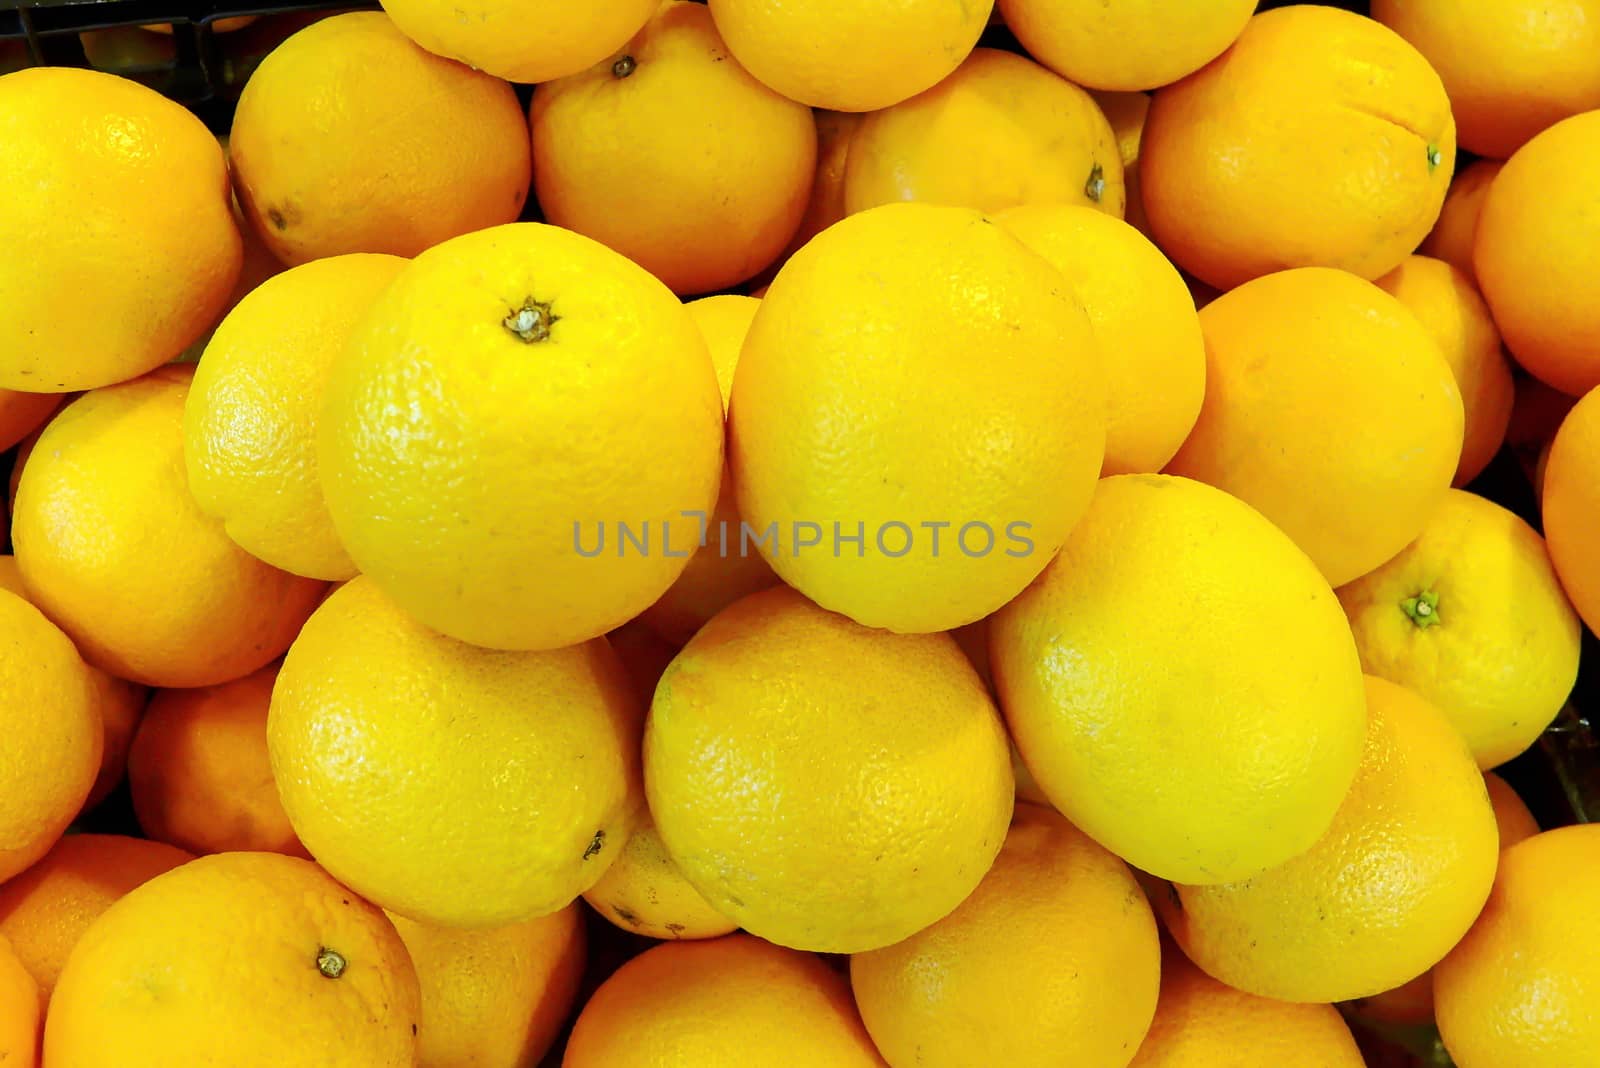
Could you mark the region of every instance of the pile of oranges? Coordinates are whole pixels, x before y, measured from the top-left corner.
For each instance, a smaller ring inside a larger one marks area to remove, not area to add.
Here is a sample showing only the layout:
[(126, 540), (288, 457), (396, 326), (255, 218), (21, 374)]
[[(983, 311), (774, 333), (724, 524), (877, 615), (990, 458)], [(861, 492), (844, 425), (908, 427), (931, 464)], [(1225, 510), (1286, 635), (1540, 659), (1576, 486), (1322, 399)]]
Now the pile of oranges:
[[(1600, 1064), (1600, 828), (1542, 829), (1496, 769), (1530, 748), (1569, 700), (1585, 628), (1600, 629), (1600, 0), (1375, 0), (1369, 12), (1238, 0), (709, 0), (387, 0), (383, 10), (328, 14), (285, 39), (249, 77), (226, 138), (144, 85), (90, 69), (38, 67), (0, 76), (0, 442), (14, 456), (0, 589), (0, 1060), (9, 1068), (334, 1065), (360, 1068), (1358, 1068), (1357, 1032), (1435, 1036), (1459, 1068), (1580, 1068)], [(1535, 483), (1540, 529), (1475, 489), (1498, 455)], [(635, 936), (626, 960), (589, 960), (597, 917)], [(105, 799), (129, 803), (142, 836), (91, 832)]]

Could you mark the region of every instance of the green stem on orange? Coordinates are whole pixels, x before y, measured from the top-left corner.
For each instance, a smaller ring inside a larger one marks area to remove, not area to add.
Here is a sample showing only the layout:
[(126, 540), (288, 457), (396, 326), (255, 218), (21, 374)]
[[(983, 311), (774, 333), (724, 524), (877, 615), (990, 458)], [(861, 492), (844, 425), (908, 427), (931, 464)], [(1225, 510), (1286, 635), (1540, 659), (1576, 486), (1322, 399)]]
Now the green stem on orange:
[(1415, 596), (1406, 599), (1401, 602), (1401, 608), (1412, 622), (1419, 628), (1424, 629), (1439, 623), (1438, 607), (1439, 597), (1436, 592), (1429, 590), (1420, 592)]
[(318, 953), (316, 961), (319, 972), (325, 977), (331, 979), (339, 979), (347, 967), (347, 961), (340, 953), (324, 946)]

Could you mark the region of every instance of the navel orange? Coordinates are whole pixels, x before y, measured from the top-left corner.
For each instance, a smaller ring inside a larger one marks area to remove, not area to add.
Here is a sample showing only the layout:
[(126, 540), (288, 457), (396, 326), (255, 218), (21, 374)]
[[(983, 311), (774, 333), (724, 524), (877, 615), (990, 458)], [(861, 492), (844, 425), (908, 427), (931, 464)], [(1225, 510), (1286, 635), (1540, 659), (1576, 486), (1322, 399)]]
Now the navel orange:
[(1204, 4), (1171, 5), (1155, 0), (1121, 0), (1113, 5), (1094, 0), (998, 0), (997, 6), (1009, 28), (1034, 58), (1079, 85), (1105, 90), (1142, 90), (1167, 85), (1202, 67), (1223, 52), (1243, 31), (1257, 5), (1251, 0), (1217, 0)]
[(1600, 386), (1569, 411), (1549, 448), (1542, 489), (1542, 519), (1549, 553), (1566, 595), (1593, 633), (1600, 634)]

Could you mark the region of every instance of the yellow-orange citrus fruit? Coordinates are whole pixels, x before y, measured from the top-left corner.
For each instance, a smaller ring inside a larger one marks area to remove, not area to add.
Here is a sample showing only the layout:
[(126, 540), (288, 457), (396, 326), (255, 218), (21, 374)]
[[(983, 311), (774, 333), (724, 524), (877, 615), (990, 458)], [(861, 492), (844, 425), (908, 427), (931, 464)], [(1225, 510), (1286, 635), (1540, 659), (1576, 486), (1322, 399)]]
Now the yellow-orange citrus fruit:
[(1127, 866), (1049, 809), (1021, 804), (993, 867), (976, 889), (953, 913), (898, 944), (851, 957), (850, 972), (855, 999), (870, 1034), (891, 1068), (967, 1068), (974, 1065), (1004, 1065), (1019, 1068), (1067, 1063), (1084, 1068), (1124, 1068), (1148, 1030), (1158, 997), (1160, 944), (1151, 907)]
[(384, 292), (332, 371), (319, 424), (318, 470), (335, 528), (354, 562), (422, 623), (458, 639), (502, 649), (561, 648), (602, 635), (651, 605), (681, 573), (700, 528), (692, 512), (711, 512), (722, 464), (723, 416), (714, 368), (694, 319), (659, 280), (595, 241), (555, 227), (524, 222), (455, 238), (417, 257)]
[(581, 71), (622, 46), (652, 14), (660, 0), (610, 0), (597, 4), (574, 4), (564, 0), (476, 0), (470, 8), (442, 6), (429, 0), (385, 0), (382, 6), (402, 31), (425, 49), (512, 82), (544, 82)]
[(164, 843), (118, 835), (74, 834), (63, 837), (37, 862), (22, 874), (0, 884), (0, 935), (8, 939), (20, 960), (38, 983), (41, 1002), (48, 1001), (67, 958), (84, 931), (116, 900), (154, 877), (193, 859), (189, 853)]
[(1600, 0), (1374, 0), (1370, 13), (1414, 45), (1439, 74), (1449, 95), (1461, 146), (1474, 154), (1504, 160), (1540, 131), (1569, 116), (1600, 107), (1600, 66), (1594, 59), (1600, 52)]
[(858, 0), (844, 5), (825, 0), (712, 0), (710, 10), (734, 57), (757, 78), (779, 93), (808, 106), (848, 112), (866, 112), (888, 107), (935, 85), (953, 71), (972, 50), (990, 19), (994, 0), (938, 4), (909, 4), (899, 0)]
[(270, 853), (230, 853), (201, 858), (151, 879), (110, 906), (83, 935), (69, 957), (53, 995), (45, 1028), (44, 1063), (77, 1068), (166, 1068), (173, 1064), (226, 1064), (233, 1068), (290, 1068), (331, 1063), (356, 1068), (409, 1068), (417, 1064), (418, 979), (401, 938), (379, 909), (361, 900), (309, 861)]
[(1388, 272), (1416, 248), (1438, 217), (1454, 163), (1455, 135), (1448, 98), (1438, 76), (1413, 46), (1377, 22), (1337, 8), (1299, 3), (1255, 15), (1231, 49), (1198, 72), (1156, 93), (1143, 137), (1140, 168), (1143, 199), (1157, 243), (1183, 268), (1221, 290), (1286, 267), (1335, 266), (1370, 279)]
[[(900, 635), (861, 626), (782, 587), (756, 593), (729, 607), (702, 628), (668, 667), (656, 689), (645, 734), (644, 759), (649, 808), (668, 853), (707, 902), (754, 935), (794, 948), (843, 953), (875, 949), (899, 941), (952, 911), (976, 886), (1001, 846), (1013, 805), (1013, 785), (1000, 715), (968, 660), (948, 635)], [(895, 713), (904, 708), (918, 708), (915, 718)]]
[(1414, 542), (1381, 568), (1339, 590), (1366, 671), (1410, 688), (1440, 707), (1465, 738), (1482, 768), (1492, 768), (1525, 751), (1556, 716), (1571, 691), (1577, 676), (1581, 623), (1565, 597), (1543, 540), (1524, 520), (1494, 502), (1453, 488), (1437, 506)]
[(1195, 4), (1170, 4), (1157, 0), (1119, 0), (1114, 5), (1097, 0), (998, 0), (997, 6), (1009, 28), (1034, 58), (1079, 85), (1105, 90), (1142, 90), (1167, 85), (1197, 70), (1218, 56), (1242, 33), (1256, 7), (1254, 0), (1218, 0)]
[(268, 758), (266, 729), (268, 710), (277, 668), (271, 665), (252, 674), (214, 687), (158, 691), (151, 700), (129, 752), (128, 775), (133, 808), (145, 835), (199, 854), (235, 851), (267, 851), (306, 856), (282, 807)]
[(1593, 210), (1593, 192), (1600, 179), (1600, 109), (1558, 122), (1519, 149), (1493, 180), (1481, 213), (1473, 251), (1477, 279), (1511, 353), (1528, 372), (1565, 393), (1579, 396), (1600, 384), (1600, 302), (1593, 300), (1593, 280), (1600, 275), (1600, 215)]
[(13, 532), (17, 560), (34, 603), (71, 636), (88, 661), (120, 678), (155, 686), (203, 686), (234, 679), (257, 669), (283, 652), (322, 593), (323, 584), (279, 571), (249, 555), (228, 538), (221, 523), (202, 514), (188, 490), (183, 461), (183, 411), (194, 366), (174, 364), (122, 385), (96, 390), (69, 404), (45, 429), (18, 486)]
[[(720, 610), (745, 595), (778, 583), (778, 579), (758, 550), (741, 539), (741, 518), (736, 499), (731, 466), (725, 461), (716, 506), (704, 520), (702, 535), (681, 576), (659, 599), (638, 617), (668, 641), (679, 647)], [(706, 340), (726, 408), (740, 351), (760, 303), (756, 298), (735, 295), (720, 295), (695, 300), (686, 306)]]
[(1338, 1011), (1327, 1005), (1298, 1004), (1259, 997), (1231, 988), (1207, 976), (1174, 949), (1163, 956), (1160, 996), (1151, 1028), (1129, 1068), (1282, 1068), (1288, 1064), (1314, 1068), (1365, 1068), (1365, 1061)]
[(737, 930), (737, 924), (714, 909), (693, 887), (672, 860), (653, 825), (648, 823), (637, 827), (608, 871), (584, 895), (587, 903), (621, 930), (659, 939), (701, 939), (717, 937)]
[(419, 924), (398, 915), (390, 915), (417, 971), (421, 992), (421, 1016), (418, 1026), (417, 1068), (527, 1068), (542, 1061), (574, 1003), (587, 955), (581, 907), (575, 904), (555, 913), (513, 925), (481, 930), (466, 930)]
[(5, 936), (0, 933), (0, 1060), (10, 1068), (36, 1068), (40, 1038), (41, 1012), (38, 985), (15, 954)]
[(1143, 205), (1138, 166), (1143, 132), (1151, 101), (1150, 94), (1142, 92), (1100, 91), (1090, 93), (1112, 126), (1123, 165), (1125, 196), (1124, 219), (1142, 233), (1149, 235), (1149, 224)]
[(1458, 1068), (1566, 1068), (1587, 1063), (1600, 1045), (1600, 1025), (1593, 1008), (1600, 991), (1600, 970), (1590, 949), (1600, 937), (1600, 827), (1585, 825), (1547, 831), (1515, 845), (1503, 854), (1491, 894), (1475, 925), (1435, 970), (1434, 988), (1438, 1025), (1447, 1049)]
[(354, 576), (355, 568), (338, 540), (324, 502), (316, 462), (316, 431), (327, 374), (370, 306), (407, 262), (389, 255), (353, 254), (312, 261), (271, 278), (242, 300), (219, 325), (197, 367), (185, 406), (184, 455), (189, 487), (202, 511), (221, 520), (229, 536), (250, 554), (291, 573), (327, 580), (344, 580)]
[(0, 389), (0, 450), (10, 449), (40, 427), (60, 406), (63, 398), (60, 394), (28, 393)]
[(906, 200), (959, 206), (991, 212), (1026, 203), (1061, 202), (1089, 205), (1121, 218), (1125, 209), (1125, 186), (1120, 152), (1110, 123), (1087, 92), (1022, 56), (981, 47), (940, 84), (902, 103), (864, 117), (850, 143), (843, 200), (849, 213)]
[(1070, 205), (1036, 204), (1010, 209), (995, 219), (1060, 271), (1070, 292), (1084, 307), (1098, 342), (1109, 387), (1107, 436), (1103, 475), (1159, 471), (1172, 459), (1195, 424), (1205, 395), (1206, 350), (1193, 300), (1180, 274), (1150, 241), (1130, 225), (1098, 211)]
[(752, 1065), (801, 1065), (831, 1068), (885, 1068), (857, 1014), (847, 981), (817, 958), (739, 934), (707, 941), (673, 942), (653, 947), (625, 964), (599, 988), (577, 1018), (562, 1064), (564, 1068), (745, 1068)]
[(741, 283), (769, 265), (790, 242), (806, 209), (816, 162), (817, 134), (811, 110), (764, 87), (730, 57), (704, 4), (668, 0), (621, 52), (582, 72), (536, 89), (530, 113), (537, 199), (546, 221), (595, 238), (646, 268), (678, 293), (704, 293)]
[(1379, 678), (1366, 678), (1369, 727), (1360, 770), (1331, 827), (1308, 851), (1245, 881), (1215, 886), (1176, 886), (1175, 897), (1157, 897), (1168, 926), (1189, 957), (1215, 978), (1246, 992), (1298, 1002), (1330, 1002), (1377, 994), (1417, 977), (1440, 960), (1472, 924), (1489, 892), (1496, 866), (1499, 836), (1483, 780), (1464, 742), (1443, 712), (1411, 691)]
[(340, 588), (314, 613), (286, 658), (273, 691), (268, 723), (270, 761), (285, 810), (305, 847), (334, 876), (389, 910), (423, 922), (466, 927), (498, 926), (558, 911), (595, 882), (621, 849), (641, 808), (638, 744), (642, 715), (623, 668), (603, 639), (551, 652), (510, 654), (485, 650), (438, 635), (404, 614), (371, 580), (361, 576)]
[(1591, 631), (1600, 635), (1600, 386), (1570, 410), (1549, 448), (1542, 489), (1542, 517), (1549, 553), (1567, 596)]
[(15, 251), (0, 263), (0, 307), (7, 309), (0, 330), (0, 389), (45, 393), (87, 389), (133, 378), (175, 357), (215, 322), (240, 270), (241, 239), (231, 217), (226, 163), (216, 140), (193, 114), (141, 84), (104, 73), (69, 67), (36, 67), (0, 76), (0, 188), (7, 190), (0, 212), (0, 246)]
[(252, 73), (239, 98), (230, 133), (230, 158), (240, 204), (258, 234), (279, 259), (290, 265), (347, 253), (387, 253), (408, 257), (453, 236), (517, 219), (531, 181), (531, 151), (520, 106), (509, 84), (418, 48), (381, 12), (358, 11), (332, 15), (297, 32), (272, 51)]
[(1324, 268), (1303, 268), (1266, 275), (1218, 298), (1199, 311), (1208, 354), (1206, 399), (1195, 428), (1167, 470), (1218, 486), (1261, 511), (1307, 552), (1333, 586), (1340, 586), (1383, 564), (1416, 537), (1447, 490), (1458, 466), (1464, 431), (1464, 407), (1451, 368), (1422, 324), (1403, 304), (1374, 285), (1345, 272)]
[(1052, 805), (1077, 826), (1129, 863), (1156, 876), (1193, 883), (1221, 883), (1247, 878), (1305, 851), (1326, 831), (1357, 771), (1365, 728), (1364, 693), (1356, 650), (1332, 592), (1304, 554), (1256, 511), (1217, 489), (1169, 475), (1126, 475), (1102, 479), (1088, 512), (1044, 575), (990, 621), (990, 652), (1000, 701), (1017, 747)]
[(730, 404), (730, 449), (737, 500), (752, 537), (779, 577), (820, 604), (868, 626), (916, 632), (946, 630), (984, 617), (1016, 594), (1043, 568), (1085, 508), (1103, 459), (1106, 413), (1104, 371), (1089, 321), (1057, 272), (1010, 234), (973, 210), (924, 204), (893, 204), (852, 215), (820, 234), (788, 261), (764, 298), (741, 351)]
[(1437, 222), (1418, 250), (1422, 254), (1446, 261), (1475, 279), (1473, 253), (1479, 217), (1491, 183), (1504, 165), (1501, 161), (1480, 159), (1472, 162), (1458, 172), (1452, 180)]
[(1469, 273), (1441, 260), (1414, 254), (1375, 283), (1412, 311), (1450, 365), (1464, 404), (1464, 433), (1462, 449), (1453, 484), (1463, 486), (1479, 475), (1503, 444), (1514, 399), (1513, 375), (1490, 312)]

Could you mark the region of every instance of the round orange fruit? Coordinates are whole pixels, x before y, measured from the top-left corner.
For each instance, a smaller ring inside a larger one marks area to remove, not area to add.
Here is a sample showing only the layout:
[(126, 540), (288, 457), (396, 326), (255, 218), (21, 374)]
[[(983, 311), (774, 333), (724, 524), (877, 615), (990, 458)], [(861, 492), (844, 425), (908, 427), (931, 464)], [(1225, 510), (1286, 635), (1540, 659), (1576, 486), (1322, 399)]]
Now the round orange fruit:
[(1438, 76), (1413, 46), (1379, 23), (1342, 9), (1299, 3), (1257, 14), (1223, 57), (1155, 95), (1143, 137), (1140, 167), (1143, 200), (1156, 241), (1182, 268), (1223, 291), (1285, 267), (1320, 266), (1341, 268), (1370, 279), (1388, 272), (1417, 247), (1439, 215), (1454, 162), (1455, 136), (1448, 98)]
[(1600, 634), (1600, 386), (1569, 411), (1549, 448), (1542, 489), (1542, 517), (1549, 553), (1565, 593), (1592, 633)]
[(643, 25), (657, 7), (660, 0), (611, 0), (598, 4), (575, 4), (562, 0), (474, 0), (471, 7), (444, 7), (426, 0), (385, 0), (382, 6), (402, 32), (429, 51), (513, 82), (543, 82), (577, 73), (623, 45)]
[(688, 881), (666, 851), (658, 832), (650, 823), (637, 827), (613, 864), (583, 896), (594, 909), (621, 930), (665, 940), (714, 938), (737, 930), (738, 924), (715, 910)]
[(1473, 253), (1479, 219), (1490, 185), (1503, 166), (1501, 161), (1480, 159), (1472, 162), (1454, 176), (1436, 224), (1418, 250), (1422, 254), (1448, 262), (1475, 279)]
[(1256, 7), (1254, 0), (1215, 0), (1209, 3), (1172, 5), (1156, 0), (1119, 0), (1114, 5), (1095, 0), (998, 0), (997, 6), (1008, 27), (1033, 57), (1078, 85), (1105, 90), (1142, 90), (1167, 85), (1204, 66), (1223, 52), (1243, 31)]

